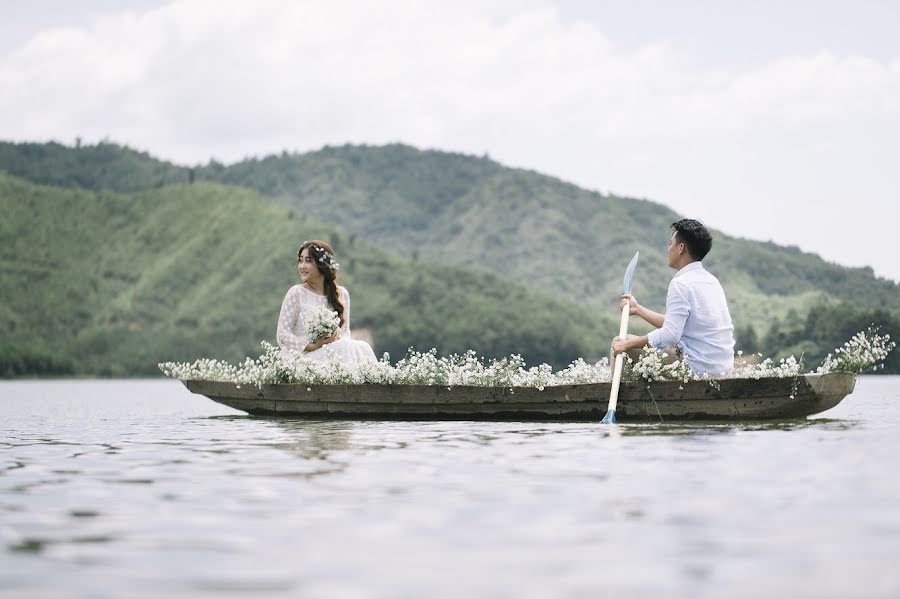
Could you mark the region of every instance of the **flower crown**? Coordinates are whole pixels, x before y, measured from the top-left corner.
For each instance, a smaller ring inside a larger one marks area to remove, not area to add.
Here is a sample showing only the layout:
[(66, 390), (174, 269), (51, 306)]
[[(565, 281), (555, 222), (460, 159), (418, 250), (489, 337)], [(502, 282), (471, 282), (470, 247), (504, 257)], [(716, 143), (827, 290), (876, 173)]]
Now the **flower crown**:
[[(318, 262), (329, 267), (335, 271), (339, 271), (340, 267), (339, 263), (335, 259), (334, 255), (323, 248), (323, 247), (313, 244), (312, 247), (321, 254), (318, 259)], [(304, 241), (301, 247), (306, 245), (309, 242)]]

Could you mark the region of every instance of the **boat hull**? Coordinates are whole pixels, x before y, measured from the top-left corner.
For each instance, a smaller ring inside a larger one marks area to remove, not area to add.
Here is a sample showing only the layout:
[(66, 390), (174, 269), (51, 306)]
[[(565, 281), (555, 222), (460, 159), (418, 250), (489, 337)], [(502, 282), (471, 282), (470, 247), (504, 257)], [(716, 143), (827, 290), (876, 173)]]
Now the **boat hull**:
[[(225, 405), (254, 415), (287, 417), (351, 419), (494, 420), (564, 420), (585, 421), (600, 420), (606, 412), (610, 391), (610, 383), (556, 386), (543, 389), (457, 386), (449, 387), (406, 385), (330, 385), (276, 384), (259, 386), (197, 380), (183, 381), (189, 390)], [(804, 375), (790, 378), (720, 379), (716, 387), (700, 380), (682, 384), (675, 382), (655, 382), (649, 385), (633, 382), (623, 383), (620, 388), (616, 414), (619, 422), (703, 420), (749, 420), (798, 418), (822, 412), (835, 406), (855, 388), (856, 375), (844, 373)]]

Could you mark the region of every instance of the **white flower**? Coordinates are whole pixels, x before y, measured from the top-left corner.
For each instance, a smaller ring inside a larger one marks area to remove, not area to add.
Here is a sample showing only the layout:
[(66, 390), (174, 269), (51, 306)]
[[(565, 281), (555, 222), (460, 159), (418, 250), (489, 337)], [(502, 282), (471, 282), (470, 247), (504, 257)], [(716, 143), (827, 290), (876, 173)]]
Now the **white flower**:
[(828, 355), (816, 372), (820, 373), (837, 372), (849, 372), (859, 374), (870, 369), (875, 370), (880, 362), (883, 369), (883, 362), (891, 351), (896, 347), (896, 343), (890, 340), (890, 335), (879, 335), (877, 327), (870, 327), (865, 331), (859, 332), (848, 341)]
[[(236, 385), (286, 383), (306, 384), (309, 391), (315, 385), (366, 383), (388, 385), (476, 386), (509, 388), (512, 394), (515, 387), (529, 387), (542, 390), (554, 386), (610, 382), (610, 365), (606, 358), (590, 365), (580, 358), (556, 373), (547, 363), (527, 368), (521, 354), (488, 361), (471, 351), (439, 358), (435, 349), (422, 353), (410, 348), (406, 356), (395, 365), (391, 365), (389, 355), (385, 353), (380, 361), (354, 366), (344, 365), (329, 347), (325, 348), (326, 360), (311, 360), (296, 352), (285, 352), (266, 342), (262, 342), (263, 354), (256, 360), (249, 358), (237, 366), (211, 359), (199, 359), (192, 364), (168, 362), (159, 364), (160, 370), (168, 376), (184, 380), (206, 380), (228, 382)], [(876, 368), (896, 345), (887, 335), (881, 336), (870, 329), (856, 335), (843, 346), (828, 355), (816, 372), (824, 373), (841, 371), (861, 373)], [(715, 387), (716, 379), (707, 375), (695, 376), (686, 361), (680, 360), (666, 365), (662, 351), (647, 347), (635, 364), (628, 358), (630, 380), (640, 380), (648, 384), (657, 381), (678, 381), (680, 386), (693, 380), (702, 380)], [(732, 378), (798, 377), (801, 373), (803, 360), (790, 356), (775, 364), (770, 357), (754, 365), (740, 358), (732, 374)], [(331, 314), (323, 316), (323, 322), (333, 322), (337, 314), (327, 310)]]
[(332, 336), (339, 330), (340, 324), (340, 319), (337, 312), (326, 307), (322, 306), (306, 316), (305, 321), (305, 330), (312, 343)]

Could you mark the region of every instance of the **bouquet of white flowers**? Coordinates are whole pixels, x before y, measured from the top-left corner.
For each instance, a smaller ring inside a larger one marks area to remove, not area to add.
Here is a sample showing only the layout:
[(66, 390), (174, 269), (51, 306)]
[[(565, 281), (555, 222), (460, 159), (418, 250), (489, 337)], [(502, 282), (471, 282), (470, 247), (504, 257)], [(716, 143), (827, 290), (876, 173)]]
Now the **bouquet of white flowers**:
[(306, 316), (305, 321), (305, 330), (311, 342), (315, 342), (330, 337), (338, 331), (340, 326), (340, 320), (337, 312), (328, 308), (323, 306)]

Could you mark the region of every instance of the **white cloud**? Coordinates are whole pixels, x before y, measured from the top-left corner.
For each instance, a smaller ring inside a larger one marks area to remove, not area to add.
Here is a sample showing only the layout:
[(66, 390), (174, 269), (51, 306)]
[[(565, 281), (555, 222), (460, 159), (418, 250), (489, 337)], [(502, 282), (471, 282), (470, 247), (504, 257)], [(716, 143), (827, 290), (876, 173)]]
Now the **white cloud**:
[[(885, 174), (900, 143), (900, 59), (886, 63), (859, 56), (837, 56), (825, 50), (811, 55), (787, 56), (748, 71), (711, 70), (683, 50), (660, 42), (629, 51), (614, 46), (595, 23), (563, 21), (550, 1), (464, 2), (223, 2), (183, 0), (144, 13), (107, 15), (83, 29), (48, 29), (0, 60), (0, 137), (19, 139), (96, 139), (106, 136), (182, 162), (202, 162), (212, 156), (226, 160), (287, 149), (309, 150), (327, 143), (404, 141), (422, 146), (481, 153), (488, 150), (498, 160), (555, 174), (588, 186), (650, 197), (695, 214), (732, 233), (765, 238), (775, 209), (788, 218), (814, 220), (861, 186), (869, 193), (856, 204), (872, 212), (899, 200), (900, 186)], [(878, 263), (870, 245), (856, 254), (828, 246), (822, 231), (834, 231), (823, 221), (819, 230), (795, 227), (775, 239), (836, 254), (828, 257), (854, 263)], [(735, 218), (735, 206), (756, 205), (763, 213)], [(900, 266), (885, 263), (877, 269), (900, 279)]]

